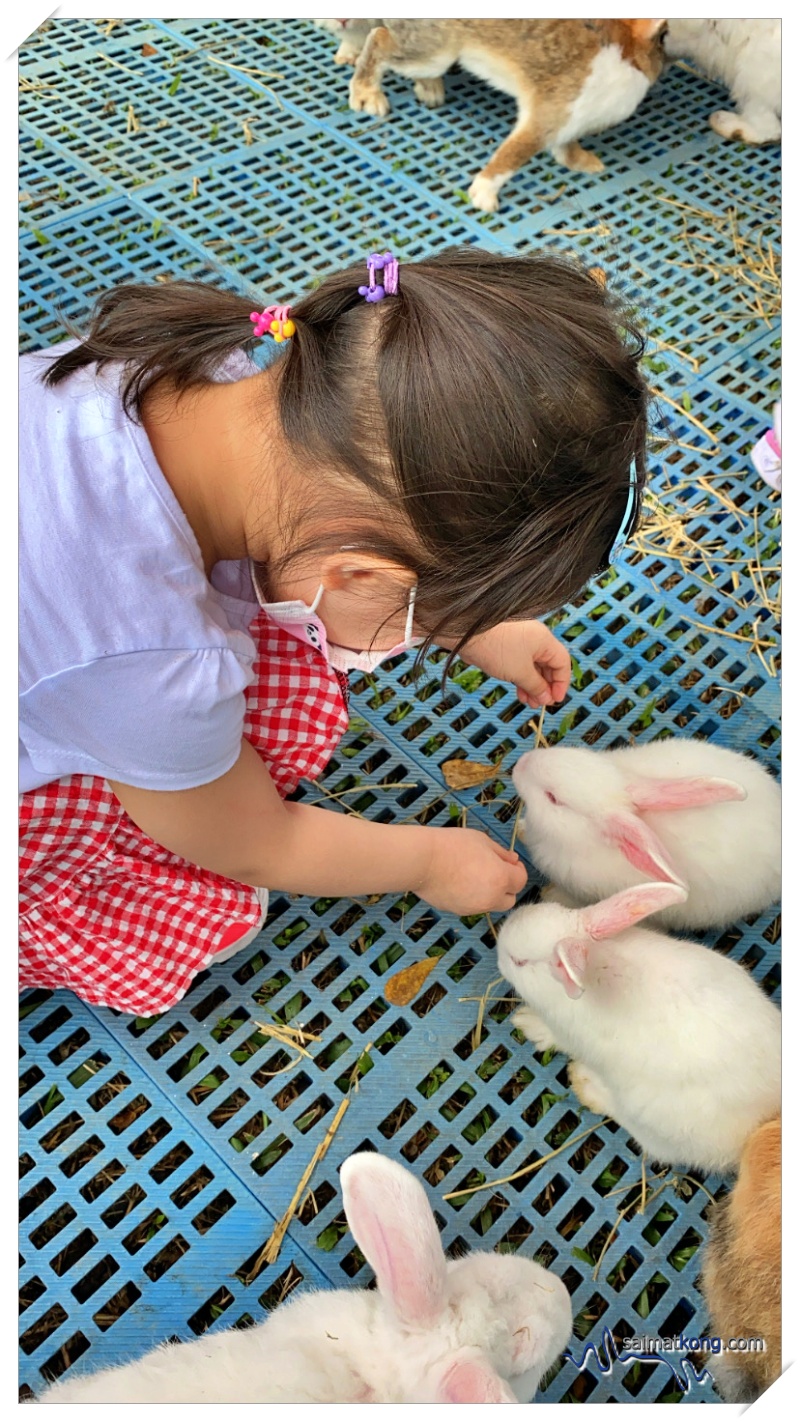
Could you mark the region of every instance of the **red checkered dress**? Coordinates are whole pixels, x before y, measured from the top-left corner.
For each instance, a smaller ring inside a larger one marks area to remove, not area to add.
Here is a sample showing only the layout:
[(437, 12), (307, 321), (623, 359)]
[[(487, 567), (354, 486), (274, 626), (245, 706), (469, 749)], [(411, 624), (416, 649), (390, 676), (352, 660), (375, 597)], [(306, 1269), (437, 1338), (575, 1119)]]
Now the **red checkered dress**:
[[(104, 779), (76, 774), (51, 783), (20, 797), (21, 887), (20, 986), (71, 989), (84, 1000), (138, 1015), (159, 1014), (182, 998), (196, 974), (261, 920), (263, 910), (254, 889), (192, 865), (149, 839), (130, 819)], [(320, 775), (347, 726), (346, 679), (331, 669), (321, 653), (275, 624), (261, 611), (249, 627), (257, 648), (253, 683), (247, 688), (244, 733), (264, 759), (282, 796), (290, 794), (302, 779)]]

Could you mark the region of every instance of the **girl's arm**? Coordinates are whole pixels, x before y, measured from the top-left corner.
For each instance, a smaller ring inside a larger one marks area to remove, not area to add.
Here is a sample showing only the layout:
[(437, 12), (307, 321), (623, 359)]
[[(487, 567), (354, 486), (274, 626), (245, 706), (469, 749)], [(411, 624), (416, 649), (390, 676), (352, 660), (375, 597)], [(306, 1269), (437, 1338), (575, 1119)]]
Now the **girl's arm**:
[(519, 857), (479, 831), (411, 825), (386, 825), (312, 806), (282, 801), (262, 759), (246, 739), (238, 760), (229, 772), (209, 784), (184, 791), (150, 791), (110, 781), (124, 809), (145, 834), (184, 859), (239, 882), (315, 897), (336, 896), (351, 897), (411, 890), (434, 906), (460, 915), (511, 909), (527, 878)]

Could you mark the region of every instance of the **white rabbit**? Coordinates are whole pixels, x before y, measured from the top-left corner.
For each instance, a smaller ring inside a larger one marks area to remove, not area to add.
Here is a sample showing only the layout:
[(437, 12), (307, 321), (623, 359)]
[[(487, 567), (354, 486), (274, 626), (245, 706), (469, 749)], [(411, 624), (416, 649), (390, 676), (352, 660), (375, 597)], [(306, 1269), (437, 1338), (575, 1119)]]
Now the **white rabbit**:
[(340, 39), (340, 45), (334, 57), (334, 63), (341, 64), (355, 65), (371, 29), (382, 24), (381, 19), (315, 19), (311, 21), (317, 26), (331, 32)]
[(621, 892), (599, 904), (576, 910), (548, 902), (515, 910), (504, 922), (498, 936), (498, 967), (528, 1005), (516, 1013), (513, 1022), (541, 1050), (554, 1048), (571, 1056), (570, 1081), (577, 1096), (591, 1111), (614, 1118), (656, 1159), (711, 1171), (734, 1168), (750, 1132), (781, 1108), (781, 1015), (741, 965), (701, 945), (632, 926), (651, 913), (685, 897), (685, 890), (675, 884), (647, 884)]
[(593, 902), (626, 887), (652, 880), (683, 883), (689, 896), (658, 915), (657, 924), (677, 929), (725, 926), (768, 907), (779, 898), (781, 882), (781, 794), (779, 784), (760, 764), (745, 756), (696, 738), (672, 738), (601, 752), (584, 747), (552, 747), (529, 752), (516, 761), (511, 778), (526, 807), (521, 835), (540, 871), (583, 903)]
[(354, 1238), (377, 1274), (377, 1291), (362, 1289), (317, 1292), (294, 1297), (257, 1327), (212, 1334), (184, 1344), (164, 1345), (135, 1363), (58, 1383), (41, 1395), (41, 1403), (421, 1403), (510, 1403), (530, 1401), (542, 1377), (564, 1349), (573, 1330), (569, 1293), (561, 1280), (530, 1259), (484, 1252), (447, 1262), (424, 1186), (400, 1164), (369, 1151), (350, 1156), (340, 1168), (344, 1207)]
[(720, 136), (750, 143), (779, 142), (781, 137), (781, 19), (686, 20), (670, 20), (664, 50), (673, 58), (683, 57), (694, 60), (712, 78), (727, 85), (737, 112), (722, 110), (710, 114), (709, 123)]

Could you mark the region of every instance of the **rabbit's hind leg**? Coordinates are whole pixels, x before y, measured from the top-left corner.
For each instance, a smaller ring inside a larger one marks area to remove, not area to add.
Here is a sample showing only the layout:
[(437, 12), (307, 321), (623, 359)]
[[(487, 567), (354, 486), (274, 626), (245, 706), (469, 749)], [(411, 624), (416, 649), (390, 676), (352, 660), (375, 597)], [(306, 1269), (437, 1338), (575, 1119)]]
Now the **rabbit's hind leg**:
[(559, 163), (572, 170), (590, 173), (599, 173), (603, 171), (605, 166), (600, 158), (592, 152), (582, 147), (580, 143), (574, 141), (563, 145), (559, 145), (552, 150), (554, 156)]
[(751, 144), (781, 142), (781, 120), (774, 112), (765, 108), (743, 107), (742, 113), (720, 110), (711, 114), (709, 120), (710, 126), (721, 137)]
[(425, 78), (417, 80), (414, 85), (414, 92), (419, 102), (430, 108), (437, 108), (445, 103), (445, 92), (444, 83), (441, 77), (436, 78)]

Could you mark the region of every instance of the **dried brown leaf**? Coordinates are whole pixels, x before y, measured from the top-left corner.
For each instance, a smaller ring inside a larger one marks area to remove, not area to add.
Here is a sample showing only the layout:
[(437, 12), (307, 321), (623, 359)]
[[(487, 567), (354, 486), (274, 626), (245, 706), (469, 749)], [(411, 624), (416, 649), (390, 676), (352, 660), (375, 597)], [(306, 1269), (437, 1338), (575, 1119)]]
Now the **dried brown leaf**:
[(486, 764), (458, 758), (446, 761), (441, 767), (446, 784), (449, 788), (457, 790), (473, 787), (481, 784), (496, 777), (498, 773), (498, 765)]
[(386, 1000), (393, 1005), (406, 1006), (417, 996), (429, 974), (436, 965), (437, 959), (427, 957), (393, 975), (386, 983), (383, 994)]

